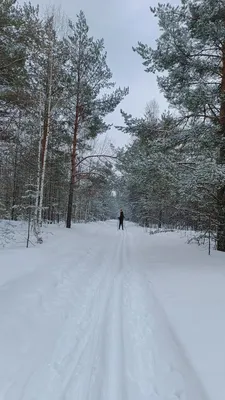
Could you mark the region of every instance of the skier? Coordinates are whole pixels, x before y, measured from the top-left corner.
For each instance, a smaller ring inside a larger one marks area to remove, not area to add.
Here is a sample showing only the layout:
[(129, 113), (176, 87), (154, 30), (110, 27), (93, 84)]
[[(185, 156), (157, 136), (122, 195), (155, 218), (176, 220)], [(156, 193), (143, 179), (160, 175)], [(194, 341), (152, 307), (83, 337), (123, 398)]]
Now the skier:
[(119, 221), (119, 230), (122, 225), (122, 231), (124, 228), (123, 222), (125, 217), (124, 216), (123, 210), (121, 208), (120, 212), (120, 216), (118, 217)]

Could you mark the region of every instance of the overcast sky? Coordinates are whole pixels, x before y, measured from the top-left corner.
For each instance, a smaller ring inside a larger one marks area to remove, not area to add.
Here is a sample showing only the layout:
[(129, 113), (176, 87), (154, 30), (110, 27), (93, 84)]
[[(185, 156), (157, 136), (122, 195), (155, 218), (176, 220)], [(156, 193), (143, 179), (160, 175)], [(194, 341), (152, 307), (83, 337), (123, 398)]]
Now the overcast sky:
[[(130, 93), (110, 118), (114, 125), (121, 125), (120, 108), (134, 116), (141, 116), (144, 111), (146, 103), (155, 98), (160, 107), (162, 113), (167, 107), (167, 103), (157, 88), (156, 77), (152, 74), (145, 73), (140, 56), (132, 51), (132, 46), (136, 45), (138, 41), (154, 46), (155, 41), (159, 34), (157, 23), (157, 19), (153, 17), (148, 6), (156, 6), (159, 0), (50, 0), (30, 0), (34, 4), (40, 4), (41, 8), (50, 4), (61, 5), (62, 9), (69, 18), (75, 21), (77, 13), (82, 9), (85, 13), (91, 34), (97, 38), (104, 38), (105, 42), (105, 46), (108, 53), (108, 64), (113, 72), (114, 80), (120, 87), (129, 86)], [(114, 128), (112, 128), (109, 134), (114, 144), (118, 146), (122, 146), (128, 142), (128, 137)], [(163, 0), (160, 2), (179, 4), (179, 0)]]

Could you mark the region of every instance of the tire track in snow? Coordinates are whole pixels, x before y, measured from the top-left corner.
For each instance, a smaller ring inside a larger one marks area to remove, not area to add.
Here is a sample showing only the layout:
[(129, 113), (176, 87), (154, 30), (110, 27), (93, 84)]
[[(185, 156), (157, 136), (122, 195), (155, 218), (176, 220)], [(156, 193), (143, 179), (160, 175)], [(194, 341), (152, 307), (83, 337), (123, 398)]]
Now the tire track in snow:
[(98, 359), (99, 349), (104, 331), (102, 325), (110, 298), (114, 279), (118, 270), (114, 267), (118, 265), (118, 259), (120, 256), (122, 245), (122, 241), (116, 242), (111, 252), (105, 251), (108, 259), (112, 256), (111, 260), (106, 261), (106, 257), (101, 260), (98, 269), (103, 270), (104, 274), (98, 271), (97, 276), (98, 283), (93, 291), (94, 295), (88, 298), (88, 302), (84, 304), (86, 312), (80, 317), (80, 323), (71, 318), (68, 322), (65, 333), (60, 340), (53, 356), (51, 377), (50, 378), (50, 383), (45, 391), (40, 393), (37, 398), (48, 399), (52, 396), (56, 399), (70, 399), (75, 396), (77, 400), (84, 400), (89, 399), (90, 393), (92, 393), (90, 398), (94, 399), (92, 390), (90, 389), (95, 371), (94, 365)]
[[(33, 292), (33, 286), (30, 287), (25, 284), (25, 293), (22, 292), (23, 287), (19, 285), (16, 292), (11, 291), (12, 287), (8, 287), (8, 294), (11, 294), (11, 300), (10, 305), (13, 309), (18, 308), (18, 315), (20, 315), (20, 324), (17, 328), (17, 333), (21, 326), (21, 333), (26, 324), (32, 326), (32, 320), (31, 315), (35, 317), (35, 323), (38, 311), (40, 322), (38, 328), (37, 342), (32, 340), (33, 332), (28, 331), (26, 336), (26, 330), (21, 337), (21, 343), (15, 349), (15, 353), (10, 354), (11, 358), (15, 357), (21, 360), (21, 367), (18, 363), (18, 371), (15, 370), (14, 375), (9, 378), (10, 384), (7, 390), (7, 396), (13, 399), (40, 399), (40, 396), (37, 395), (41, 388), (45, 386), (48, 382), (46, 378), (49, 377), (49, 367), (50, 355), (55, 345), (55, 341), (59, 339), (60, 332), (62, 331), (66, 321), (62, 312), (70, 319), (76, 316), (76, 302), (79, 297), (86, 296), (87, 292), (93, 288), (93, 281), (96, 286), (99, 276), (106, 271), (103, 267), (101, 271), (94, 268), (87, 267), (87, 262), (96, 262), (97, 267), (99, 261), (102, 257), (102, 249), (98, 246), (95, 250), (93, 245), (99, 244), (99, 239), (94, 239), (90, 250), (94, 250), (94, 256), (92, 251), (77, 260), (75, 267), (71, 262), (63, 270), (71, 273), (66, 280), (58, 286), (52, 285), (52, 280), (45, 282), (46, 273), (39, 282), (34, 279), (35, 284), (41, 283), (43, 286), (42, 291), (44, 297), (40, 297), (43, 307), (37, 309), (34, 315), (34, 307), (38, 298), (37, 293)], [(48, 318), (49, 330), (52, 334), (46, 336), (46, 324), (41, 330), (41, 322), (45, 322)], [(5, 315), (6, 324), (3, 324), (5, 333), (12, 331), (7, 323), (9, 322)], [(23, 346), (22, 342), (26, 343), (27, 348), (26, 353), (19, 355), (19, 351)], [(33, 358), (37, 346), (41, 348), (35, 361)], [(81, 314), (84, 314), (91, 308), (83, 306)], [(51, 276), (50, 272), (47, 268), (47, 276)], [(4, 330), (0, 335), (4, 338)], [(8, 313), (9, 304), (6, 303)], [(82, 315), (78, 313), (81, 319), (82, 321)], [(44, 355), (43, 359), (43, 348), (45, 349)], [(30, 309), (32, 309), (32, 314), (30, 315)], [(12, 344), (15, 348), (16, 342)], [(57, 317), (57, 324), (54, 318)], [(66, 348), (66, 341), (63, 346)], [(6, 352), (5, 357), (8, 357)], [(58, 272), (58, 279), (60, 277)]]
[[(50, 316), (64, 309), (68, 318), (59, 318), (63, 324), (56, 323), (57, 333), (52, 332), (52, 344), (50, 348), (47, 338), (44, 344), (47, 352), (45, 358), (41, 357), (34, 361), (29, 357), (22, 381), (9, 381), (9, 385), (5, 388), (4, 398), (12, 400), (120, 400), (207, 400), (194, 373), (187, 363), (169, 328), (168, 324), (145, 276), (144, 271), (140, 264), (140, 251), (137, 247), (136, 237), (129, 230), (108, 237), (104, 244), (104, 250), (99, 247), (99, 236), (96, 242), (97, 250), (82, 259), (79, 266), (73, 270), (74, 264), (68, 258), (68, 265), (63, 270), (60, 284), (56, 285), (51, 295), (47, 294), (48, 285), (41, 296), (43, 315), (50, 318), (49, 328), (51, 324)], [(39, 340), (45, 340), (44, 330)], [(56, 270), (56, 283), (60, 277)], [(85, 264), (89, 261), (93, 266)]]
[(121, 240), (116, 245), (116, 250), (114, 256), (107, 266), (107, 273), (99, 282), (99, 292), (96, 293), (92, 304), (88, 303), (89, 312), (93, 317), (85, 326), (81, 340), (75, 344), (72, 351), (68, 354), (64, 360), (69, 358), (69, 364), (62, 363), (59, 375), (63, 384), (59, 387), (53, 383), (54, 391), (48, 393), (47, 400), (50, 394), (54, 395), (54, 399), (69, 400), (74, 397), (78, 400), (187, 400), (205, 400), (205, 397), (194, 374), (184, 360), (181, 349), (177, 347), (143, 273), (139, 271), (132, 257), (134, 243), (129, 243), (133, 236), (124, 232)]
[(149, 399), (154, 400), (206, 400), (207, 397), (194, 371), (188, 363), (181, 349), (177, 344), (172, 333), (165, 317), (154, 295), (143, 271), (139, 269), (138, 257), (135, 257), (134, 247), (131, 242), (130, 250), (128, 256), (130, 270), (127, 276), (126, 287), (125, 291), (126, 305), (124, 312), (124, 321), (126, 341), (126, 360), (128, 368), (127, 371), (129, 379), (128, 390), (128, 396), (129, 400), (145, 400)]
[(68, 392), (61, 399), (70, 399), (75, 396), (79, 400), (127, 400), (126, 373), (124, 346), (123, 319), (123, 311), (122, 307), (123, 301), (124, 275), (126, 274), (127, 262), (126, 247), (127, 235), (125, 232), (117, 245), (117, 251), (109, 266), (110, 275), (108, 276), (109, 280), (107, 290), (107, 296), (103, 295), (104, 303), (104, 311), (95, 332), (93, 330), (93, 340), (90, 344), (90, 351), (86, 351), (86, 361), (83, 360), (83, 370), (86, 373), (80, 373), (75, 379), (71, 380)]
[[(80, 380), (73, 381), (68, 394), (68, 400), (76, 394), (76, 399), (83, 400), (88, 400), (115, 399), (121, 400), (118, 396), (118, 388), (123, 375), (118, 370), (122, 364), (123, 357), (117, 357), (120, 351), (118, 338), (120, 338), (121, 319), (116, 323), (119, 315), (120, 301), (120, 290), (118, 286), (118, 278), (121, 283), (122, 273), (122, 267), (121, 263), (124, 246), (123, 247), (124, 238), (124, 234), (121, 241), (121, 237), (118, 244), (116, 241), (116, 251), (108, 266), (109, 271), (107, 284), (102, 297), (103, 309), (99, 316), (99, 320), (93, 332), (92, 341), (86, 354), (86, 367), (84, 363), (85, 372)], [(98, 305), (97, 312), (100, 309)], [(124, 396), (122, 400), (126, 400)]]
[[(155, 314), (159, 317), (166, 333), (174, 349), (174, 353), (177, 354), (177, 358), (181, 367), (179, 368), (180, 372), (184, 371), (183, 376), (185, 391), (185, 396), (194, 400), (209, 400), (209, 396), (206, 392), (197, 372), (188, 358), (184, 348), (178, 338), (169, 321), (165, 311), (155, 293), (151, 282), (148, 278), (148, 274), (144, 274), (146, 284), (151, 291), (152, 301), (154, 305)], [(175, 369), (172, 364), (171, 370), (178, 372), (178, 368)]]
[(127, 400), (127, 392), (125, 375), (126, 371), (125, 364), (124, 343), (123, 326), (123, 311), (122, 307), (123, 301), (123, 294), (124, 276), (127, 263), (126, 262), (126, 244), (127, 236), (125, 231), (122, 238), (120, 241), (120, 247), (113, 265), (114, 273), (110, 296), (102, 324), (100, 337), (101, 341), (98, 350), (99, 357), (95, 366), (95, 374), (93, 372), (91, 384), (89, 388), (89, 393), (85, 399), (90, 400)]

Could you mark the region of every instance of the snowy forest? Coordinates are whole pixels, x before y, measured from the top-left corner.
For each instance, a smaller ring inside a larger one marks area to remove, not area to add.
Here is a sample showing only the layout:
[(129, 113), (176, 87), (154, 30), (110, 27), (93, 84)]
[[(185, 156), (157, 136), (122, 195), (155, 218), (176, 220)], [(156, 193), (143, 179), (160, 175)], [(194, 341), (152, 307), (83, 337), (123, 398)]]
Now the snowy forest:
[(141, 225), (184, 229), (189, 228), (197, 232), (199, 241), (210, 235), (215, 241), (217, 250), (225, 251), (225, 46), (224, 2), (217, 0), (182, 0), (181, 5), (176, 7), (168, 4), (152, 9), (149, 18), (157, 17), (160, 33), (154, 48), (137, 41), (132, 49), (143, 64), (146, 73), (156, 74), (159, 88), (168, 102), (168, 110), (161, 114), (159, 105), (154, 101), (149, 101), (141, 117), (130, 115), (128, 110), (121, 110), (124, 126), (117, 126), (118, 131), (131, 135), (131, 143), (123, 149), (114, 148), (108, 141), (98, 141), (110, 128), (105, 118), (115, 110), (129, 93), (129, 89), (117, 87), (113, 79), (113, 73), (108, 65), (104, 39), (91, 37), (88, 22), (82, 10), (74, 21), (67, 20), (54, 10), (43, 17), (29, 2), (21, 6), (14, 0), (2, 0), (0, 10), (0, 85), (1, 89), (0, 122), (0, 218), (7, 220), (29, 220), (37, 238), (41, 242), (41, 227), (43, 220), (54, 224), (64, 221), (69, 229), (72, 222), (104, 220), (117, 217), (118, 208), (122, 207), (127, 218)]

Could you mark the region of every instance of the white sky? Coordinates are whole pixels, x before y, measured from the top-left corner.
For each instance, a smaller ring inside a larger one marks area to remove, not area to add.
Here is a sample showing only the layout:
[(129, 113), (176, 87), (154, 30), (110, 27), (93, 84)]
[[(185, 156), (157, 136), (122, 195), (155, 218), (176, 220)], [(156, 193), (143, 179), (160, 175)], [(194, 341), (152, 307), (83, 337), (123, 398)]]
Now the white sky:
[[(150, 12), (149, 7), (157, 5), (158, 0), (52, 0), (30, 0), (33, 5), (39, 4), (42, 8), (48, 5), (61, 6), (61, 8), (70, 19), (75, 21), (77, 13), (82, 9), (85, 13), (91, 34), (97, 38), (104, 38), (105, 42), (105, 46), (108, 53), (108, 64), (112, 71), (114, 80), (120, 87), (129, 86), (130, 93), (114, 113), (109, 118), (109, 122), (113, 122), (116, 125), (120, 125), (124, 122), (120, 116), (120, 108), (134, 116), (142, 116), (147, 102), (154, 99), (158, 102), (161, 113), (167, 108), (167, 103), (158, 89), (155, 75), (145, 73), (140, 56), (132, 51), (132, 46), (136, 46), (138, 41), (154, 46), (155, 41), (159, 35), (157, 20)], [(122, 146), (128, 142), (129, 138), (125, 135), (114, 128), (112, 128), (108, 135), (116, 146)], [(179, 4), (179, 0), (165, 0), (166, 3)]]

